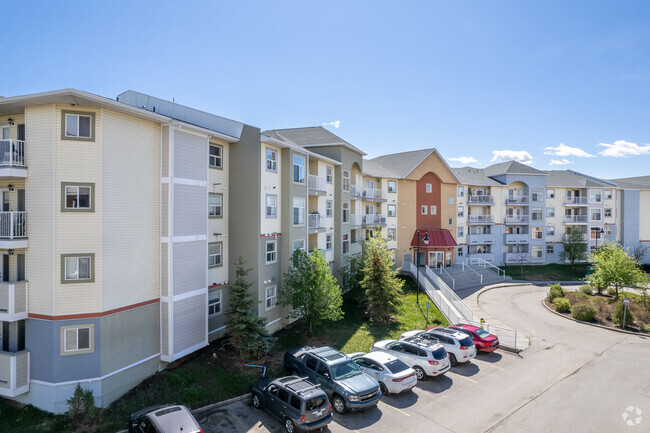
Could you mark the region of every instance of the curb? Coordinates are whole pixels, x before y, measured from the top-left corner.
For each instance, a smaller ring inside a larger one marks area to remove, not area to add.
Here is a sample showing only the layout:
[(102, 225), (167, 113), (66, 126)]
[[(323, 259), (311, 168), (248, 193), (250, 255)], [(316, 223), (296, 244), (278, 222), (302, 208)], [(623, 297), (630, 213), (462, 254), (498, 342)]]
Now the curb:
[(545, 299), (542, 299), (541, 303), (546, 309), (556, 315), (580, 324), (586, 325), (603, 329), (615, 332), (631, 335), (643, 337), (649, 337), (650, 335), (637, 332), (622, 330), (623, 329), (614, 328), (594, 323), (578, 320), (570, 316), (567, 316), (556, 311), (546, 304)]
[(252, 393), (248, 393), (243, 395), (225, 400), (220, 402), (214, 403), (197, 409), (191, 410), (193, 414), (220, 407), (228, 405), (233, 403), (251, 398)]

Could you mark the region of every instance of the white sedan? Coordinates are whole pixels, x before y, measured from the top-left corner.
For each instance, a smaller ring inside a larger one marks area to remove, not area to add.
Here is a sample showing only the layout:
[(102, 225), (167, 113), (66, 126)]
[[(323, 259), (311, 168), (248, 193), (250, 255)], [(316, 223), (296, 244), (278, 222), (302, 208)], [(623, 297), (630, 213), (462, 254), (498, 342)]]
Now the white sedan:
[(399, 393), (403, 391), (412, 389), (417, 383), (416, 371), (394, 356), (384, 352), (374, 352), (366, 353), (360, 352), (349, 355), (361, 369), (365, 373), (376, 379), (379, 383), (382, 394), (387, 395), (390, 393)]

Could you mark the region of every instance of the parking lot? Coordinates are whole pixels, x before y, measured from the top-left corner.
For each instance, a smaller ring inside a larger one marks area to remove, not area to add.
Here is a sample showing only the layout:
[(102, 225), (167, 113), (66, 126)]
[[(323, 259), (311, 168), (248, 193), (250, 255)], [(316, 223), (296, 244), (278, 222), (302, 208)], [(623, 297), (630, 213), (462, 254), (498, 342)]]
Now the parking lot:
[[(363, 412), (336, 416), (329, 428), (330, 432), (419, 432), (423, 431), (458, 432), (519, 432), (523, 431), (585, 432), (649, 431), (650, 423), (650, 373), (646, 365), (650, 357), (650, 345), (647, 339), (579, 324), (557, 316), (546, 310), (541, 303), (547, 288), (525, 285), (493, 290), (481, 295), (481, 305), (488, 313), (530, 337), (531, 346), (519, 355), (503, 351), (480, 355), (470, 363), (454, 367), (442, 377), (432, 378), (419, 382), (412, 392), (382, 398), (377, 408)], [(263, 411), (255, 410), (246, 402), (239, 402), (202, 414), (198, 418), (206, 433), (226, 432), (283, 432), (282, 424)], [(634, 416), (624, 414), (629, 407), (634, 408)], [(636, 407), (647, 417), (637, 415)], [(634, 425), (626, 425), (630, 419)]]

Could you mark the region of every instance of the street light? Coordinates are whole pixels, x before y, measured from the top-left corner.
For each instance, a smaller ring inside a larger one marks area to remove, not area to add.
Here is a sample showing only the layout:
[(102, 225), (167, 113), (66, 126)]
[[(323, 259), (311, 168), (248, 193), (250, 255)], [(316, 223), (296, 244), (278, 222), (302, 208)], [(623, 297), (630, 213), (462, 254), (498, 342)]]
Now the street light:
[(426, 246), (429, 242), (428, 232), (425, 231), (424, 235), (421, 235), (419, 229), (416, 233), (418, 241), (416, 257), (417, 278), (416, 285), (417, 285), (416, 304), (419, 305), (419, 293), (420, 289), (419, 278), (419, 268), (420, 262), (419, 258), (420, 248), (420, 237), (423, 236), (423, 240)]
[(598, 244), (598, 240), (603, 233), (604, 233), (604, 229), (602, 227), (598, 228), (599, 227), (593, 227), (591, 231), (597, 233), (596, 236), (595, 240), (596, 238), (595, 248), (597, 249)]

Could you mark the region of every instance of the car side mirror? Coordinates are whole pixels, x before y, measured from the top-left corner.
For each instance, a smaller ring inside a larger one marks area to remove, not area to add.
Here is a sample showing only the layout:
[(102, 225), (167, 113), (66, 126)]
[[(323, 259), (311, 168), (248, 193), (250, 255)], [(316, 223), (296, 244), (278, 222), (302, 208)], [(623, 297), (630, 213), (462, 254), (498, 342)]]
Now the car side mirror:
[(330, 377), (329, 373), (325, 372), (324, 371), (323, 375), (325, 378), (329, 380), (330, 378)]

